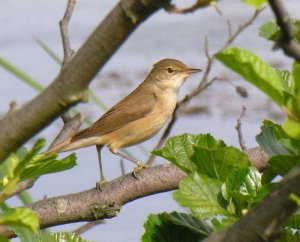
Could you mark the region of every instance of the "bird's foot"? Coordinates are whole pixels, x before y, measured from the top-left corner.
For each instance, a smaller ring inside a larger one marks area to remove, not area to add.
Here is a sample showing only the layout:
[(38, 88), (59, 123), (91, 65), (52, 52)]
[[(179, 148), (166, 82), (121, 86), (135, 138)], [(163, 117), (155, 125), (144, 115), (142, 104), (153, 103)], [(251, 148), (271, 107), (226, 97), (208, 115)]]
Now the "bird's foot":
[(99, 188), (97, 189), (102, 190), (102, 186), (106, 183), (107, 183), (107, 180), (105, 178), (101, 178), (96, 184), (96, 188)]
[(137, 179), (139, 179), (138, 172), (139, 171), (143, 169), (145, 169), (149, 167), (149, 165), (141, 163), (142, 162), (138, 162), (137, 164), (138, 166), (134, 168), (133, 172), (133, 176)]

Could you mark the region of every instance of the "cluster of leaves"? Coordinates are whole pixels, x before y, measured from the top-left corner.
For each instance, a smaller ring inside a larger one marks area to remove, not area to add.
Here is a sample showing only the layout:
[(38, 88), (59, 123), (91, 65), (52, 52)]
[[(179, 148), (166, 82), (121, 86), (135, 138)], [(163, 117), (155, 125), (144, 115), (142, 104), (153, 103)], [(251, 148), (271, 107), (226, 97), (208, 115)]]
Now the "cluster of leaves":
[[(17, 234), (21, 241), (40, 241), (55, 242), (62, 241), (79, 242), (84, 242), (84, 240), (77, 236), (71, 233), (60, 233), (52, 234), (39, 232), (39, 221), (37, 216), (30, 208), (24, 207), (10, 208), (5, 201), (14, 194), (14, 192), (20, 182), (36, 178), (42, 175), (61, 171), (72, 168), (76, 165), (76, 158), (74, 153), (60, 160), (56, 160), (57, 154), (51, 154), (39, 153), (45, 142), (44, 140), (38, 140), (29, 151), (24, 147), (20, 148), (16, 153), (12, 153), (0, 166), (0, 206), (2, 211), (0, 213), (0, 224), (7, 226)], [(4, 242), (9, 240), (5, 237), (0, 235), (0, 240)], [(24, 191), (20, 196), (24, 199), (21, 199), (26, 202), (24, 198), (26, 194)]]
[[(268, 168), (262, 173), (252, 166), (245, 153), (234, 147), (227, 146), (224, 142), (213, 138), (210, 134), (201, 134), (197, 135), (187, 134), (171, 137), (162, 149), (153, 151), (154, 153), (170, 161), (188, 174), (179, 184), (179, 189), (173, 193), (173, 197), (180, 206), (188, 208), (192, 214), (187, 214), (174, 212), (155, 215), (150, 215), (144, 226), (145, 232), (142, 238), (142, 242), (169, 241), (198, 241), (228, 226), (248, 212), (250, 208), (263, 199), (273, 186), (275, 177), (283, 176), (295, 165), (300, 163), (299, 154), (300, 150), (299, 141), (290, 139), (283, 130), (281, 126), (266, 120), (261, 128), (261, 132), (257, 137), (258, 142), (271, 156)], [(279, 241), (298, 241), (300, 234), (300, 214), (296, 213), (289, 219)]]
[[(229, 225), (238, 219), (257, 203), (269, 192), (277, 178), (284, 176), (294, 166), (300, 162), (300, 63), (295, 60), (290, 71), (273, 68), (249, 50), (235, 47), (231, 47), (217, 54), (216, 58), (228, 67), (240, 75), (265, 93), (286, 112), (287, 118), (281, 126), (265, 119), (261, 128), (261, 133), (257, 135), (256, 139), (259, 144), (270, 156), (268, 168), (262, 173), (258, 172), (250, 163), (246, 155), (241, 151), (233, 147), (226, 146), (223, 141), (216, 140), (210, 135), (197, 135), (187, 134), (170, 138), (162, 149), (153, 151), (154, 153), (170, 161), (187, 173), (187, 177), (180, 182), (178, 190), (173, 193), (173, 197), (181, 206), (189, 209), (192, 214), (184, 214), (175, 212), (150, 215), (144, 226), (145, 232), (142, 238), (142, 242), (169, 241), (197, 241)], [(280, 235), (280, 241), (300, 241), (300, 215), (298, 211), (289, 219)], [(279, 28), (273, 20), (261, 25), (259, 33), (262, 37), (276, 42), (280, 40), (281, 33)], [(294, 20), (295, 24), (299, 30), (295, 39), (300, 43), (300, 20)], [(299, 202), (299, 198), (295, 197), (295, 201)]]

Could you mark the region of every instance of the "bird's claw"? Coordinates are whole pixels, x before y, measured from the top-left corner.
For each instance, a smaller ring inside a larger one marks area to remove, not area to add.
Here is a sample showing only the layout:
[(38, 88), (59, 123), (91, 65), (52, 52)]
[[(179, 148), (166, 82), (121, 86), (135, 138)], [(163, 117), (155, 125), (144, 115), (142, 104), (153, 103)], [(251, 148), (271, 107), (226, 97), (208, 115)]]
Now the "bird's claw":
[(138, 164), (138, 166), (134, 168), (133, 172), (133, 176), (137, 179), (139, 179), (138, 172), (139, 171), (143, 169), (145, 169), (149, 167), (149, 165), (141, 163), (142, 162), (138, 162), (137, 166)]
[(106, 183), (107, 183), (107, 180), (105, 178), (101, 178), (96, 184), (96, 188), (99, 188), (97, 189), (102, 190), (102, 186)]

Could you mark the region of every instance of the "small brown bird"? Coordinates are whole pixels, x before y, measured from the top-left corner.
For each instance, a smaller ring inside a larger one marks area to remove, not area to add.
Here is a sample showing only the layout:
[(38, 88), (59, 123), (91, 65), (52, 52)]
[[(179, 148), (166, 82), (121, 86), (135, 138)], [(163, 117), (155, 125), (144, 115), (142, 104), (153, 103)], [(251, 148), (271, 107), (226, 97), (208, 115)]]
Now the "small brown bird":
[(134, 145), (142, 142), (148, 139), (157, 133), (174, 111), (177, 101), (177, 93), (187, 77), (191, 74), (202, 70), (190, 68), (180, 61), (173, 59), (165, 59), (156, 63), (146, 79), (130, 94), (117, 103), (93, 124), (89, 127), (79, 132), (46, 152), (48, 153), (56, 153), (73, 150), (84, 147), (96, 145), (98, 155), (101, 179), (100, 183), (105, 181), (102, 166), (100, 153), (103, 146), (107, 146), (111, 152), (136, 164), (138, 169), (144, 168), (145, 165), (118, 152), (118, 148)]

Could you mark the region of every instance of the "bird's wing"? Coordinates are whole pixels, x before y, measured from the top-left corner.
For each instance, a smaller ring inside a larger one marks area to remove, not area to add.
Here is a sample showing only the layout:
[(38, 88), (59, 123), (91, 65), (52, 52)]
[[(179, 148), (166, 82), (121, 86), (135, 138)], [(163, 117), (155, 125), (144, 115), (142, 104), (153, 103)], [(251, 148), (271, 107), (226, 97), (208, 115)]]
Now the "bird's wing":
[(144, 117), (153, 110), (156, 103), (156, 97), (154, 92), (149, 92), (142, 95), (135, 90), (129, 95), (122, 100), (105, 113), (102, 117), (89, 127), (74, 135), (71, 141), (72, 142), (76, 141), (80, 139), (103, 135), (104, 134), (115, 130), (123, 126), (132, 121), (137, 120)]

